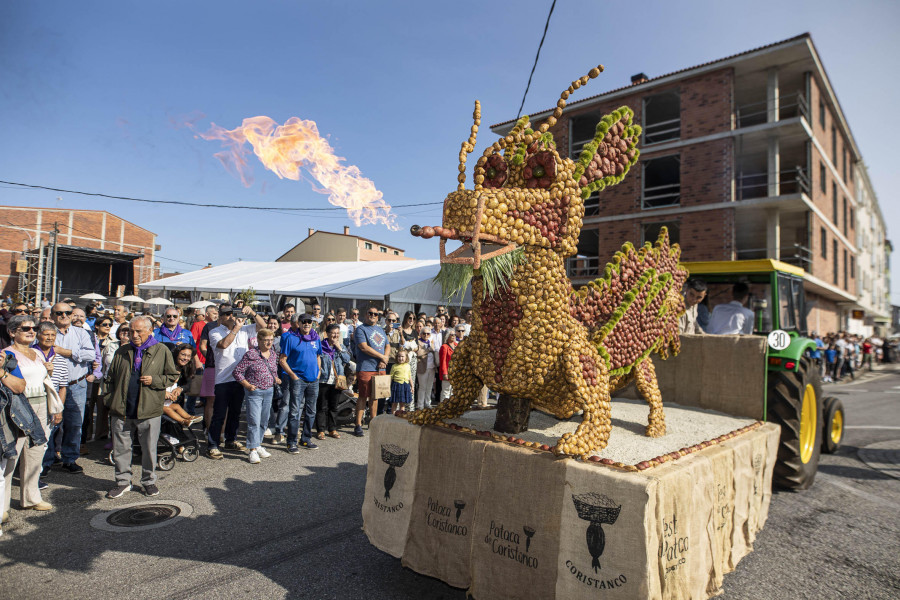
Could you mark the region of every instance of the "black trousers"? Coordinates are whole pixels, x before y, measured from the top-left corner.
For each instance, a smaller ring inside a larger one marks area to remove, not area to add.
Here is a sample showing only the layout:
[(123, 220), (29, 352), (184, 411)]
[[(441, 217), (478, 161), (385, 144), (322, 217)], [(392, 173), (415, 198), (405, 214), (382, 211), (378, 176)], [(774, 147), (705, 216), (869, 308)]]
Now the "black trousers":
[(325, 433), (336, 431), (337, 406), (340, 398), (340, 390), (337, 390), (334, 384), (327, 384), (319, 382), (317, 403), (316, 426), (317, 433)]

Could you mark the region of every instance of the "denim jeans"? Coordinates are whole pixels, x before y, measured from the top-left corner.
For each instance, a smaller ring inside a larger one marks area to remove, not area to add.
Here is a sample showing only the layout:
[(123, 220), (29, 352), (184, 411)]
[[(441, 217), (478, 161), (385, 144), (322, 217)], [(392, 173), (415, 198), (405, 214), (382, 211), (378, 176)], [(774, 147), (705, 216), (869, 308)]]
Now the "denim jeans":
[(306, 382), (301, 378), (290, 382), (289, 415), (288, 432), (287, 437), (289, 445), (297, 443), (302, 412), (302, 432), (300, 436), (300, 442), (310, 442), (311, 432), (317, 409), (318, 391), (318, 381)]
[(42, 464), (44, 468), (50, 468), (54, 463), (56, 459), (55, 452), (56, 454), (57, 447), (61, 447), (62, 429), (62, 423), (51, 427), (48, 437), (48, 442), (47, 447)]
[(215, 400), (211, 422), (207, 432), (209, 449), (218, 448), (220, 436), (224, 422), (225, 442), (235, 442), (239, 427), (241, 410), (244, 398), (244, 388), (235, 381), (215, 385)]
[(195, 415), (196, 406), (199, 396), (185, 396), (184, 401), (184, 405), (183, 407), (186, 412), (191, 415)]
[(291, 379), (286, 375), (282, 375), (283, 379), (278, 392), (273, 391), (272, 408), (268, 426), (271, 430), (273, 434), (284, 434), (287, 428), (289, 412), (288, 409)]
[(87, 386), (86, 379), (68, 386), (63, 413), (63, 440), (61, 450), (63, 464), (75, 463), (80, 455), (82, 425), (84, 420), (86, 402)]
[(261, 446), (265, 429), (269, 419), (272, 403), (273, 388), (264, 389), (259, 389), (245, 392), (247, 420), (247, 449), (255, 449)]

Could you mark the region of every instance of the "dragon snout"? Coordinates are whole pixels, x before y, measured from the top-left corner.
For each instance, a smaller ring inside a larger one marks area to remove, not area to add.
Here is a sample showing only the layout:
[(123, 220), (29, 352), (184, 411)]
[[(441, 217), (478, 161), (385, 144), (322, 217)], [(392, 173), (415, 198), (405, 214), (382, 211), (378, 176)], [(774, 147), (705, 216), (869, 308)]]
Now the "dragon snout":
[(425, 239), (429, 239), (435, 236), (446, 239), (458, 239), (458, 232), (452, 228), (444, 228), (440, 226), (425, 226), (413, 225), (410, 229), (411, 235)]

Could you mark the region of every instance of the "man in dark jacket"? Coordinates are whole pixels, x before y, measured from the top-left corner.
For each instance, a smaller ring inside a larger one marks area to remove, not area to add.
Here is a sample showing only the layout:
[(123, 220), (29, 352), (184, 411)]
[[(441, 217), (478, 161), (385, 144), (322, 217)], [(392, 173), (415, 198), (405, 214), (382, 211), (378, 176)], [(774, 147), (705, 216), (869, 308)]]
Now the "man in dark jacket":
[(159, 495), (156, 480), (155, 468), (157, 457), (157, 447), (164, 404), (166, 397), (166, 389), (177, 381), (179, 374), (175, 366), (171, 352), (162, 344), (153, 338), (151, 321), (145, 317), (137, 317), (131, 321), (131, 343), (123, 345), (115, 354), (107, 374), (107, 394), (104, 400), (109, 410), (112, 420), (113, 456), (117, 486), (107, 493), (107, 498), (118, 498), (132, 489), (132, 433), (137, 432), (142, 452), (142, 474), (141, 483), (147, 496)]

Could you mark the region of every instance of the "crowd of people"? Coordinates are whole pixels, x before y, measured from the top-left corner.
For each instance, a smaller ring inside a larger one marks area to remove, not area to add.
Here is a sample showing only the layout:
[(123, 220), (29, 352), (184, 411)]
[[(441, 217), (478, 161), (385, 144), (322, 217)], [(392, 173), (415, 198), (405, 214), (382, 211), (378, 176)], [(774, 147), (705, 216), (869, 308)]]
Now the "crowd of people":
[[(453, 316), (442, 306), (433, 314), (406, 312), (401, 316), (388, 308), (340, 309), (323, 313), (318, 303), (301, 315), (291, 303), (277, 314), (262, 315), (241, 302), (214, 304), (201, 311), (183, 312), (172, 305), (159, 317), (130, 313), (123, 304), (108, 310), (92, 303), (82, 307), (67, 299), (52, 306), (0, 305), (0, 323), (5, 351), (0, 354), (0, 485), (3, 499), (3, 522), (8, 519), (12, 476), (19, 467), (21, 508), (46, 512), (53, 507), (40, 496), (52, 467), (70, 474), (84, 473), (78, 458), (93, 451), (87, 442), (107, 440), (104, 453), (111, 451), (116, 483), (106, 496), (117, 499), (133, 489), (132, 451), (139, 446), (142, 466), (140, 485), (146, 496), (157, 496), (157, 448), (161, 435), (184, 451), (179, 431), (202, 424), (208, 458), (219, 461), (225, 451), (244, 452), (252, 465), (271, 455), (262, 442), (270, 439), (269, 448), (281, 446), (291, 454), (317, 449), (318, 440), (339, 439), (338, 406), (354, 405), (352, 435), (362, 437), (368, 420), (382, 412), (425, 409), (450, 397), (449, 364), (456, 345), (470, 332), (471, 311)], [(246, 445), (238, 439), (242, 412), (246, 415)], [(487, 405), (487, 389), (477, 401)]]

